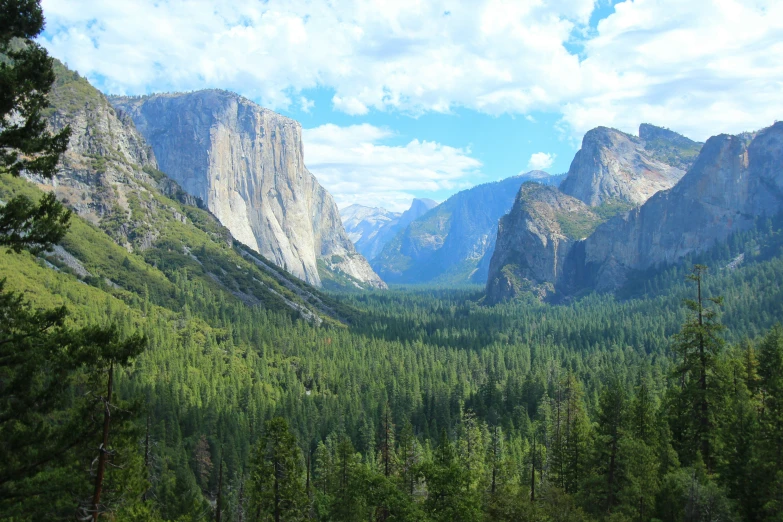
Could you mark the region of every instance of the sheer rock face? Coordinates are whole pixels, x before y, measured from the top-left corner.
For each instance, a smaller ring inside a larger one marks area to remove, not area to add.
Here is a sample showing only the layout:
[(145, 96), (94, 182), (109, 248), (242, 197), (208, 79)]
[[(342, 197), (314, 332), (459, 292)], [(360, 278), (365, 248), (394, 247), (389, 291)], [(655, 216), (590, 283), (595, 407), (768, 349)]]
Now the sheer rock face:
[[(614, 289), (625, 280), (623, 274), (639, 265), (643, 259), (653, 264), (682, 259), (683, 251), (690, 252), (704, 238), (698, 232), (686, 240), (686, 246), (655, 251), (653, 238), (634, 238), (635, 225), (626, 223), (654, 201), (665, 199), (668, 190), (675, 191), (686, 182), (685, 169), (692, 167), (703, 145), (672, 131), (648, 124), (641, 124), (638, 137), (600, 126), (588, 132), (559, 189), (522, 187), (512, 212), (501, 221), (487, 282), (487, 300), (497, 302), (533, 289), (541, 298), (556, 292), (560, 297), (588, 289)], [(670, 204), (664, 202), (662, 213), (650, 219), (651, 223), (664, 219)], [(682, 215), (676, 219), (693, 219)], [(603, 224), (612, 215), (617, 216)]]
[[(575, 155), (566, 178), (560, 186), (561, 191), (592, 206), (599, 206), (606, 203), (620, 202), (637, 206), (642, 204), (654, 194), (674, 186), (685, 173), (686, 162), (675, 153), (665, 162), (657, 147), (649, 146), (644, 139), (605, 127), (598, 127), (587, 132), (583, 138), (582, 147)], [(640, 128), (640, 134), (647, 137), (651, 144), (665, 143), (675, 151), (687, 145), (700, 145), (674, 132), (644, 124)]]
[(298, 122), (262, 108), (238, 95), (224, 91), (211, 90), (184, 94), (164, 94), (135, 98), (117, 97), (110, 99), (115, 107), (130, 116), (154, 150), (161, 169), (181, 185), (189, 194), (201, 198), (212, 213), (231, 231), (235, 238), (300, 278), (317, 286), (321, 285), (318, 260), (326, 270), (344, 274), (356, 285), (383, 288), (384, 284), (354, 247), (344, 231), (335, 202), (304, 165), (301, 128)]
[(560, 192), (557, 188), (530, 182), (522, 185), (511, 212), (502, 218), (499, 223), (496, 246), (490, 263), (487, 285), (487, 299), (489, 303), (496, 303), (516, 296), (525, 291), (532, 291), (542, 297), (552, 293), (562, 274), (564, 265), (571, 248), (581, 235), (590, 232), (601, 219), (584, 202)]
[(575, 249), (573, 263), (582, 270), (574, 270), (569, 281), (564, 281), (570, 287), (585, 287), (611, 291), (622, 285), (630, 272), (678, 262), (689, 254), (701, 252), (726, 239), (733, 233), (751, 228), (758, 217), (774, 215), (783, 209), (783, 121), (752, 135), (719, 135), (708, 140), (692, 168), (674, 188), (657, 194), (639, 208), (617, 216), (597, 228), (580, 249)]

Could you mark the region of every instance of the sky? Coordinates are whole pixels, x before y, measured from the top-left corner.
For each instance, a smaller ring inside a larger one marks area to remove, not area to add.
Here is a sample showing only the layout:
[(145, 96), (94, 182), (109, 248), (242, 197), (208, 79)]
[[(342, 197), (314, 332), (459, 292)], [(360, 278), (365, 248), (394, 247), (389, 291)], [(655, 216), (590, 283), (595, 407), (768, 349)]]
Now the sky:
[(640, 122), (654, 123), (701, 141), (713, 135), (757, 130), (783, 118), (783, 0), (330, 0), (136, 0), (129, 2), (94, 0), (42, 0), (47, 25), (39, 43), (107, 94), (138, 94), (218, 88), (231, 90), (302, 123), (306, 165), (342, 207), (355, 203), (401, 211), (417, 196), (442, 201), (459, 190), (539, 168), (554, 174), (566, 172), (586, 130), (607, 125), (636, 135)]

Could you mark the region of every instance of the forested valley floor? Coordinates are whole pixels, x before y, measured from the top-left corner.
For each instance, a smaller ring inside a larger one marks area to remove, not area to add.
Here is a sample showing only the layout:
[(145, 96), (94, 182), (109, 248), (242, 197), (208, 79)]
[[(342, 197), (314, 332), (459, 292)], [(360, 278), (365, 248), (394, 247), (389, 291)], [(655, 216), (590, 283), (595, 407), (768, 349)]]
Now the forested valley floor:
[[(343, 318), (317, 324), (286, 307), (248, 304), (200, 273), (197, 263), (181, 264), (170, 244), (135, 255), (117, 246), (100, 230), (76, 218), (62, 245), (78, 259), (77, 265), (47, 254), (0, 252), (5, 295), (16, 296), (15, 313), (30, 320), (62, 304), (69, 310), (65, 320), (26, 334), (35, 342), (51, 342), (86, 325), (115, 326), (116, 336), (105, 342), (143, 341), (144, 349), (112, 366), (77, 365), (58, 374), (64, 383), (55, 409), (32, 424), (9, 429), (22, 451), (6, 445), (6, 467), (0, 479), (0, 511), (7, 520), (68, 520), (92, 497), (106, 405), (113, 411), (101, 505), (104, 520), (590, 520), (635, 521), (780, 520), (783, 512), (783, 330), (774, 325), (783, 318), (783, 220), (773, 218), (684, 264), (635, 277), (617, 296), (589, 294), (561, 304), (542, 303), (532, 297), (492, 307), (483, 306), (482, 289), (408, 289), (320, 296)], [(215, 269), (241, 282), (252, 266), (239, 264), (236, 246), (224, 245)], [(57, 425), (82, 428), (67, 446), (59, 446)], [(22, 180), (6, 181), (5, 194), (30, 191)], [(23, 367), (27, 373), (11, 378), (46, 379), (40, 368)], [(34, 459), (52, 447), (60, 450), (42, 466)], [(12, 321), (3, 322), (3, 336), (21, 335)], [(113, 398), (106, 402), (107, 377), (113, 375)]]

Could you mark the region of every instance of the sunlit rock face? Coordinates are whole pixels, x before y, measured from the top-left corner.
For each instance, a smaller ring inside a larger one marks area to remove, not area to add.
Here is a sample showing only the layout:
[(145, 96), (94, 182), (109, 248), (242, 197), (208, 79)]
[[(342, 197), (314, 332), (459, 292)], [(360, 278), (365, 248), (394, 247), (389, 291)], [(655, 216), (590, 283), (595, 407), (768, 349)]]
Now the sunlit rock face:
[(261, 107), (239, 95), (225, 91), (208, 90), (182, 94), (162, 94), (136, 98), (114, 97), (110, 100), (118, 110), (128, 114), (153, 148), (161, 170), (174, 179), (190, 194), (202, 199), (211, 212), (231, 231), (235, 238), (305, 281), (320, 287), (323, 278), (337, 274), (355, 285), (380, 288), (386, 286), (357, 251), (345, 232), (334, 200), (304, 165), (301, 125), (297, 122)]
[(532, 292), (542, 298), (552, 294), (562, 274), (566, 259), (574, 243), (591, 232), (601, 220), (586, 203), (560, 192), (557, 188), (536, 183), (526, 183), (521, 187), (511, 212), (500, 220), (496, 245), (490, 264), (487, 283), (487, 301), (492, 304), (515, 297), (524, 292)]
[(657, 192), (671, 188), (681, 179), (701, 145), (673, 132), (644, 123), (640, 128), (640, 137), (633, 136), (611, 128), (599, 127), (591, 130), (584, 135), (581, 149), (575, 155), (566, 178), (560, 186), (561, 191), (594, 207), (609, 203), (625, 203), (634, 206), (641, 205)]
[(693, 166), (676, 186), (653, 196), (641, 207), (615, 217), (599, 227), (584, 243), (578, 264), (585, 268), (583, 280), (571, 283), (603, 290), (611, 290), (621, 286), (632, 271), (676, 263), (688, 255), (705, 251), (717, 243), (725, 240), (733, 233), (751, 228), (758, 217), (771, 216), (783, 210), (783, 121), (753, 134), (714, 136), (707, 141)]

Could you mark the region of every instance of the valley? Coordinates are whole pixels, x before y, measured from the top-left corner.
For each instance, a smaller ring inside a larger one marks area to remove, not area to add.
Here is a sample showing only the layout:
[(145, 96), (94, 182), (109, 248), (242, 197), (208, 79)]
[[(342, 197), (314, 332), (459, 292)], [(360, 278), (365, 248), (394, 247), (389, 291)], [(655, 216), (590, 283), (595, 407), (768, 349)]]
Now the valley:
[[(110, 96), (37, 43), (45, 25), (41, 5), (34, 1), (1, 4), (2, 15), (15, 23), (0, 24), (0, 445), (0, 520), (11, 522), (74, 520), (148, 522), (247, 521), (570, 522), (774, 522), (783, 518), (783, 121), (737, 135), (717, 132), (703, 142), (646, 122), (633, 134), (601, 125), (585, 131), (566, 173), (550, 174), (556, 155), (532, 155), (527, 170), (467, 187), (445, 164), (456, 159), (473, 168), (464, 150), (414, 138), (399, 146), (350, 139), (397, 138), (391, 130), (365, 125), (328, 129), (366, 164), (391, 150), (421, 171), (422, 186), (442, 178), (452, 191), (440, 202), (418, 194), (393, 212), (368, 200), (338, 207), (345, 185), (306, 167), (346, 168), (341, 159), (308, 147), (302, 122), (232, 91), (213, 88)], [(443, 164), (431, 170), (422, 150), (433, 151)], [(317, 109), (302, 100), (304, 116)]]

